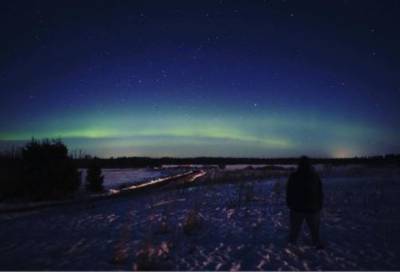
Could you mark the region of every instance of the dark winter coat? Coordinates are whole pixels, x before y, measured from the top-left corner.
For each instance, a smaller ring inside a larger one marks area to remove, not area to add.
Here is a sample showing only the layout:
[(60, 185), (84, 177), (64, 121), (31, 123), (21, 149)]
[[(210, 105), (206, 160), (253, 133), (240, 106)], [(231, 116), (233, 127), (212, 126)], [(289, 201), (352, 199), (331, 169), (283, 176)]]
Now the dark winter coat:
[(321, 210), (323, 203), (323, 195), (322, 184), (320, 178), (316, 172), (312, 168), (305, 171), (298, 170), (290, 175), (287, 185), (286, 192), (286, 198), (287, 206), (292, 210), (300, 212), (316, 212)]

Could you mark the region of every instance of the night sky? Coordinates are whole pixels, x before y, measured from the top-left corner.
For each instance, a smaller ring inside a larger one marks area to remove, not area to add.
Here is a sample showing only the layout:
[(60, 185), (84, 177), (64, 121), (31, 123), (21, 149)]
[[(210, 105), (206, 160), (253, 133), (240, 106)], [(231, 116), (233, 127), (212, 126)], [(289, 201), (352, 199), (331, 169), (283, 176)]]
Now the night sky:
[(2, 1), (0, 11), (1, 42), (0, 47), (0, 148), (4, 150), (32, 138), (61, 137), (71, 149), (103, 157), (116, 156), (208, 156), (275, 157), (307, 155), (329, 157), (363, 156), (400, 152), (400, 1), (255, 1), (161, 1)]

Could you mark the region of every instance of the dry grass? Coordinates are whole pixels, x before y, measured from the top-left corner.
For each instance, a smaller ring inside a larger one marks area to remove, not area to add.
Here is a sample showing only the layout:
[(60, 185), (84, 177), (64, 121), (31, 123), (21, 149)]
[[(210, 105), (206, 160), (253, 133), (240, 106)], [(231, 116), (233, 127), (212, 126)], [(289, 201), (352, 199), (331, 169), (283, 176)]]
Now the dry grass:
[(138, 251), (136, 255), (136, 261), (133, 265), (133, 270), (145, 271), (166, 270), (171, 270), (173, 266), (171, 261), (170, 252), (172, 244), (164, 241), (159, 245), (153, 245), (150, 243), (146, 243), (143, 248)]

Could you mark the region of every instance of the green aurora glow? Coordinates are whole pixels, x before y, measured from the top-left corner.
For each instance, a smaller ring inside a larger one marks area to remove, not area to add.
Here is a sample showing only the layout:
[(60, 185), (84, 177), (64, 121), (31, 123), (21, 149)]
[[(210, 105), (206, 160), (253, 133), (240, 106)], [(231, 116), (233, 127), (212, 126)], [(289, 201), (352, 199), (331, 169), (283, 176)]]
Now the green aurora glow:
[(111, 156), (211, 156), (256, 156), (265, 157), (270, 155), (277, 156), (291, 156), (305, 153), (320, 156), (338, 157), (343, 156), (363, 155), (363, 150), (374, 150), (378, 152), (385, 143), (394, 141), (395, 136), (388, 138), (375, 126), (371, 127), (361, 123), (340, 121), (332, 119), (328, 120), (312, 117), (304, 118), (294, 114), (271, 117), (266, 113), (222, 113), (199, 114), (193, 115), (161, 112), (157, 114), (133, 112), (129, 113), (125, 111), (117, 113), (89, 114), (71, 115), (33, 122), (31, 127), (13, 131), (0, 133), (0, 141), (9, 142), (27, 141), (31, 138), (61, 138), (68, 143), (71, 149), (80, 149), (88, 153), (106, 157)]

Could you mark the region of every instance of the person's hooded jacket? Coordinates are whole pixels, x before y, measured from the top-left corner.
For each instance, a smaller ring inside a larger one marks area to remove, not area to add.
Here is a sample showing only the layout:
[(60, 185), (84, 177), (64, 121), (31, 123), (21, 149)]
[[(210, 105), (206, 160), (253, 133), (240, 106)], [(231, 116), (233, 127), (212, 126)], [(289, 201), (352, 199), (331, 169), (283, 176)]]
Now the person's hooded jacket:
[(287, 206), (292, 210), (299, 212), (316, 212), (322, 210), (323, 200), (323, 195), (322, 184), (320, 178), (311, 165), (307, 166), (299, 166), (298, 170), (290, 175), (287, 185), (286, 192), (286, 198)]

